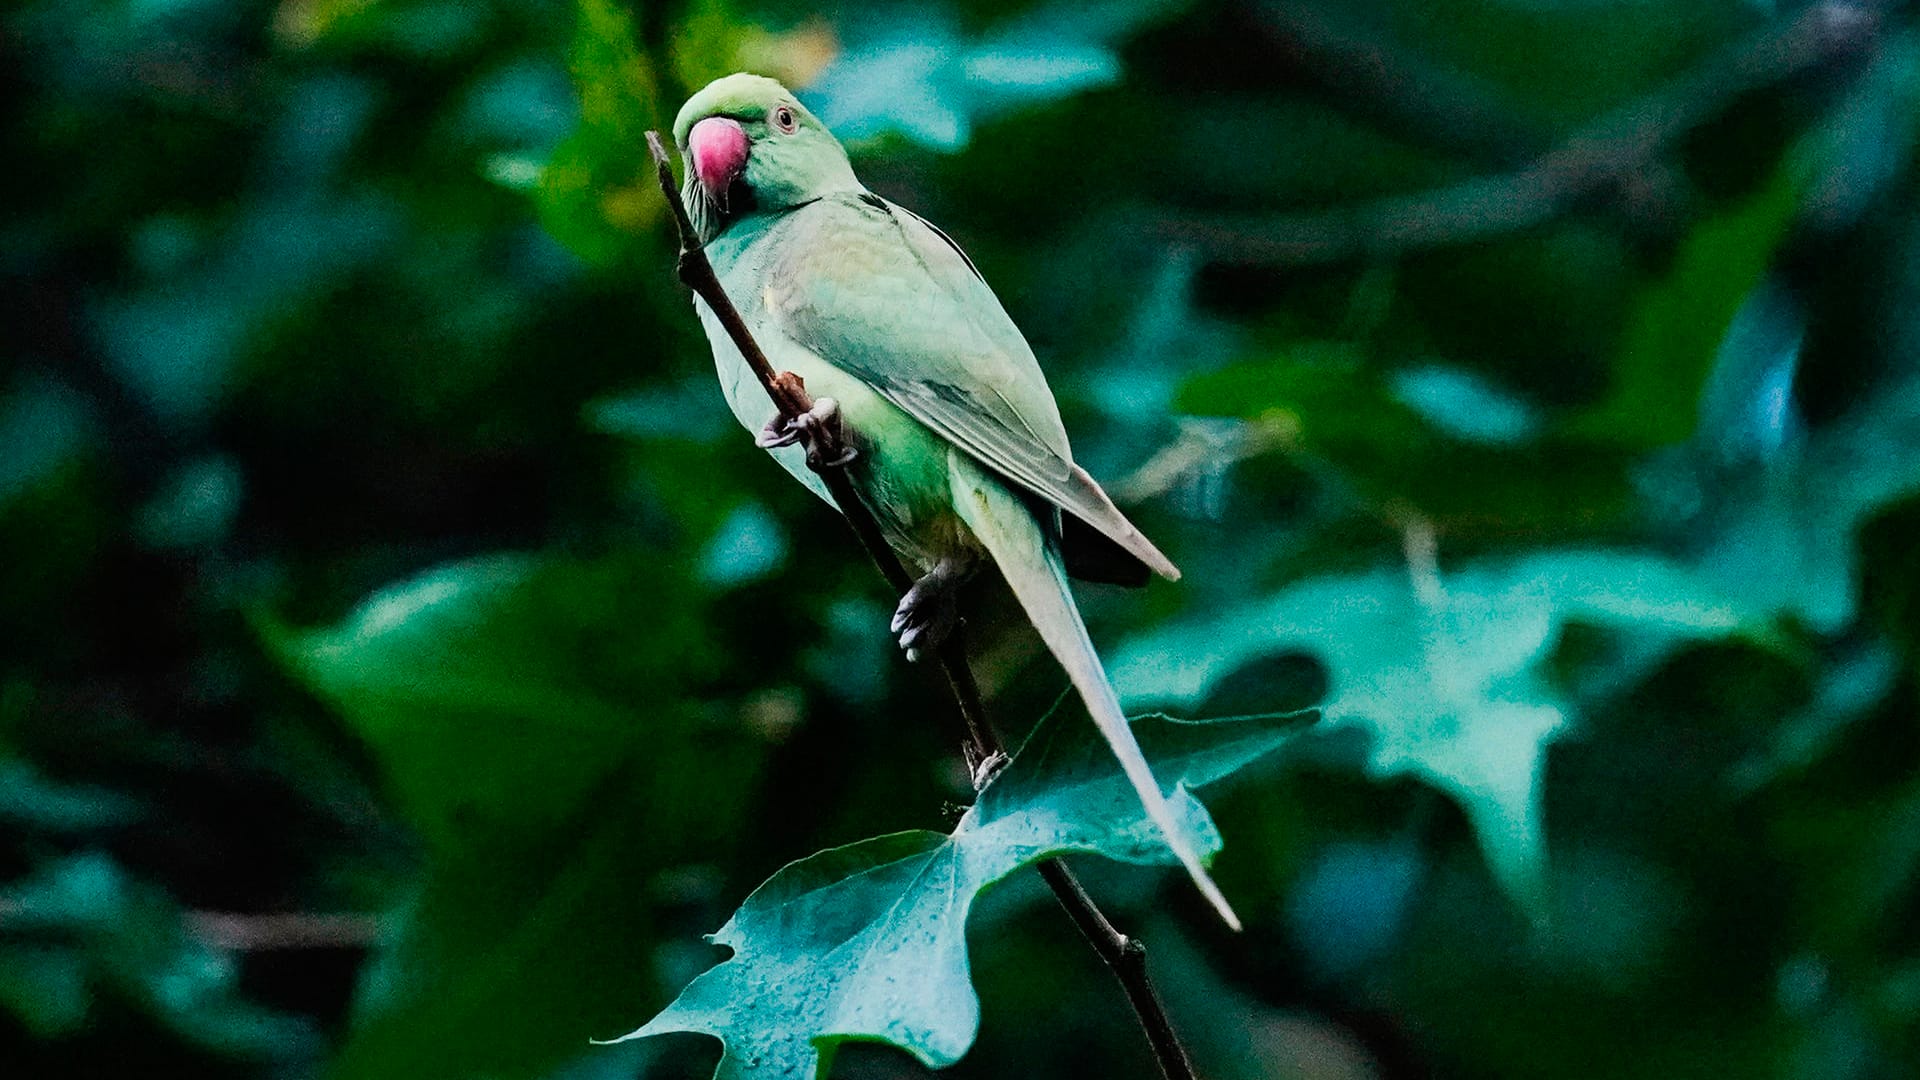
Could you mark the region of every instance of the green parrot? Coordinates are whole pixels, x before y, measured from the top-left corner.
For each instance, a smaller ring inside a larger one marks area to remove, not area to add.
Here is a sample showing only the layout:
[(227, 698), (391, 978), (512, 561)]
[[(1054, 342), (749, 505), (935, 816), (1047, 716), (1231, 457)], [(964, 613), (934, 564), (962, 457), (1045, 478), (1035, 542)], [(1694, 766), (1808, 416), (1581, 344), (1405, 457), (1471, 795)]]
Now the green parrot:
[(696, 300), (726, 398), (736, 416), (793, 476), (830, 501), (827, 488), (806, 464), (806, 446), (819, 425), (845, 423), (854, 443), (847, 475), (902, 560), (919, 575), (891, 621), (910, 659), (940, 640), (955, 622), (955, 587), (990, 558), (1080, 695), (1166, 842), (1229, 926), (1240, 923), (1200, 861), (1195, 840), (1181, 827), (1131, 731), (1069, 590), (1068, 575), (1137, 586), (1154, 574), (1177, 580), (1179, 571), (1116, 507), (1099, 485), (1074, 463), (1057, 405), (1030, 347), (967, 256), (940, 229), (861, 186), (839, 141), (779, 82), (739, 73), (716, 80), (689, 99), (676, 118), (673, 135), (686, 167), (683, 199), (721, 283), (774, 367), (800, 375), (817, 406), (794, 424), (767, 418), (772, 406), (753, 373), (707, 305)]

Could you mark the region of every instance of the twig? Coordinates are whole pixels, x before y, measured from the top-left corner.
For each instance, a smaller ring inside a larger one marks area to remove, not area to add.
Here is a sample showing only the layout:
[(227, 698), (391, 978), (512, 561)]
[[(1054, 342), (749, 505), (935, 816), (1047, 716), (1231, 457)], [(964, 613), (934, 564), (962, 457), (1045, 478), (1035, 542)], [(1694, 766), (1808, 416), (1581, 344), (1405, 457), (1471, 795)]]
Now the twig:
[(187, 915), (188, 924), (194, 935), (206, 943), (222, 949), (247, 952), (290, 949), (341, 949), (364, 948), (374, 943), (381, 930), (380, 920), (372, 915), (291, 913), (253, 914), (194, 910)]
[(1121, 983), (1167, 1080), (1193, 1080), (1192, 1066), (1156, 992), (1146, 968), (1146, 948), (1140, 940), (1123, 934), (1110, 923), (1065, 864), (1057, 859), (1040, 863), (1038, 869), (1082, 934)]
[(1487, 168), (1513, 168), (1524, 164), (1552, 145), (1551, 135), (1539, 124), (1524, 117), (1492, 82), (1422, 57), (1365, 18), (1365, 8), (1327, 10), (1327, 5), (1295, 0), (1253, 0), (1234, 6), (1235, 21), (1253, 38), (1265, 39), (1292, 74), (1303, 76), (1340, 105), (1388, 129), (1456, 157), (1471, 157)]
[(1247, 265), (1310, 265), (1459, 244), (1525, 230), (1556, 218), (1588, 197), (1613, 186), (1632, 196), (1636, 187), (1658, 187), (1657, 157), (1677, 139), (1713, 118), (1743, 94), (1801, 73), (1872, 41), (1882, 16), (1873, 0), (1829, 0), (1724, 49), (1662, 89), (1596, 121), (1518, 171), (1481, 177), (1435, 191), (1386, 198), (1325, 212), (1242, 218), (1195, 218), (1168, 220), (1158, 227), (1170, 241), (1189, 244), (1215, 263)]
[[(1098, 908), (1065, 863), (1054, 859), (1040, 863), (1039, 870), (1067, 913), (1115, 975), (1138, 1016), (1166, 1080), (1195, 1080), (1192, 1066), (1145, 971), (1145, 946), (1119, 932)], [(646, 138), (662, 191), (672, 210), (679, 237), (678, 278), (707, 304), (753, 370), (780, 415), (791, 422), (813, 408), (800, 377), (774, 370), (722, 286), (696, 237), (675, 180), (669, 157), (657, 132), (648, 131)], [(903, 594), (914, 581), (885, 538), (871, 511), (859, 497), (839, 461), (841, 445), (816, 446), (808, 457), (809, 467), (820, 476), (865, 549), (891, 586)], [(988, 776), (979, 766), (1005, 753), (1003, 744), (986, 716), (967, 656), (963, 632), (958, 626), (935, 651), (966, 727), (966, 754), (979, 786)], [(837, 435), (825, 428), (816, 430), (832, 439)]]

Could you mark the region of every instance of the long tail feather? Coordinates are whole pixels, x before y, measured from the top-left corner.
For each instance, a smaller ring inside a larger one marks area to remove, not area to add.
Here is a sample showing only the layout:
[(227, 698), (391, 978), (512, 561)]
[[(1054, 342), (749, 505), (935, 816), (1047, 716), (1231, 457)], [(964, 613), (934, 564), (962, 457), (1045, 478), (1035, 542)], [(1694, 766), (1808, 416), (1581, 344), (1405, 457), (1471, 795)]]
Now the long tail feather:
[(1195, 843), (1179, 823), (1126, 720), (1072, 596), (1060, 556), (1047, 541), (1028, 508), (1001, 483), (959, 452), (949, 454), (955, 510), (992, 556), (1024, 610), (1082, 698), (1095, 723), (1110, 746), (1149, 815), (1198, 888), (1232, 929), (1241, 929), (1238, 918), (1202, 864)]

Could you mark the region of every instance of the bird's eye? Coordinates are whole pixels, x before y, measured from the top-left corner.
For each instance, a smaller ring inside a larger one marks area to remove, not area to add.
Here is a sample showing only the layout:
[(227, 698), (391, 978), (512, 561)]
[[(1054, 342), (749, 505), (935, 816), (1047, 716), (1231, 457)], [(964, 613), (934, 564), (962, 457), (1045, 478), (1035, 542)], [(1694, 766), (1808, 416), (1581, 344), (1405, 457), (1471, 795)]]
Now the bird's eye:
[(792, 110), (785, 105), (774, 108), (772, 115), (773, 123), (778, 130), (786, 134), (792, 134), (797, 128), (796, 118)]

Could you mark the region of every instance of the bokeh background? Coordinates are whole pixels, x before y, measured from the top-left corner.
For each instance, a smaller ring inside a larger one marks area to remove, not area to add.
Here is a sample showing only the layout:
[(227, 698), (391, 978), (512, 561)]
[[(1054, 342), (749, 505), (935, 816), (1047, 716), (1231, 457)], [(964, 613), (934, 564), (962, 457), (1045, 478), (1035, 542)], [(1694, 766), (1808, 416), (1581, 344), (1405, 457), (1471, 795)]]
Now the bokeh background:
[[(1768, 1077), (1837, 1080), (1920, 1076), (1920, 176), (1920, 38), (1911, 4), (1853, 0), (1246, 0), (811, 6), (746, 0), (16, 0), (0, 18), (6, 142), (0, 288), (0, 1069), (6, 1076), (546, 1080), (706, 1076), (718, 1045), (693, 1035), (591, 1047), (639, 1025), (722, 953), (700, 939), (782, 863), (863, 836), (950, 824), (968, 795), (938, 677), (898, 660), (883, 631), (892, 601), (836, 517), (766, 460), (725, 414), (640, 141), (705, 80), (744, 67), (787, 78), (846, 139), (868, 185), (940, 222), (977, 260), (1048, 366), (1079, 456), (1188, 573), (1179, 585), (1081, 593), (1122, 689), (1136, 705), (1213, 716), (1322, 705), (1324, 732), (1207, 794), (1228, 842), (1217, 872), (1251, 926), (1225, 934), (1176, 876), (1089, 863), (1081, 870), (1122, 925), (1145, 936), (1168, 1003), (1206, 1077)], [(1033, 879), (992, 891), (972, 924), (984, 1028), (959, 1077), (1154, 1075), (1115, 985)], [(985, 585), (973, 630), (994, 715), (1016, 737), (1053, 702), (1064, 680)], [(905, 1055), (875, 1046), (842, 1053), (840, 1077), (924, 1075)]]

